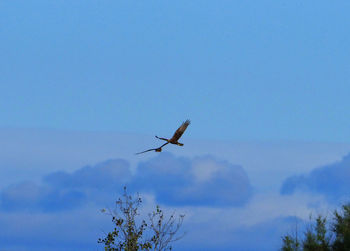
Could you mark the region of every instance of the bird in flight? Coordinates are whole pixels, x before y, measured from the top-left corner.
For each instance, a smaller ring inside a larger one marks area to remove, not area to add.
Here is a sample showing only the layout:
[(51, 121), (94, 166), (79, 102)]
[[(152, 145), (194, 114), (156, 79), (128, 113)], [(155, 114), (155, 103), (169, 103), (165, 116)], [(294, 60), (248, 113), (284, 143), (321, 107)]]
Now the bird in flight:
[(182, 123), (180, 127), (176, 130), (173, 136), (169, 139), (163, 138), (156, 136), (155, 137), (161, 140), (163, 140), (167, 142), (157, 148), (149, 149), (145, 151), (137, 153), (135, 154), (140, 154), (151, 151), (160, 152), (162, 151), (162, 147), (170, 143), (170, 144), (174, 144), (179, 146), (183, 146), (185, 144), (178, 142), (178, 141), (185, 131), (190, 124), (190, 120), (186, 120), (186, 121)]

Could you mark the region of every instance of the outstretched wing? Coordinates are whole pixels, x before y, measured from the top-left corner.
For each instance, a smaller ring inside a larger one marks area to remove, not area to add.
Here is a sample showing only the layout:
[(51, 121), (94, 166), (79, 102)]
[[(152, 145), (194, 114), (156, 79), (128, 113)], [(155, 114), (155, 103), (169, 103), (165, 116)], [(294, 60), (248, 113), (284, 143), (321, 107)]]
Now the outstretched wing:
[(155, 149), (149, 149), (142, 152), (136, 153), (135, 152), (136, 155), (144, 153), (151, 151), (154, 151), (158, 148), (153, 148)]
[(168, 142), (165, 143), (159, 147), (158, 148), (150, 149), (147, 150), (142, 152), (136, 153), (136, 155), (144, 153), (151, 151), (157, 151), (158, 149), (158, 152), (161, 152), (161, 148), (166, 145), (170, 143)]
[(177, 141), (182, 135), (190, 124), (190, 120), (186, 120), (186, 121), (182, 123), (182, 124), (176, 131), (173, 136), (170, 140), (171, 141)]

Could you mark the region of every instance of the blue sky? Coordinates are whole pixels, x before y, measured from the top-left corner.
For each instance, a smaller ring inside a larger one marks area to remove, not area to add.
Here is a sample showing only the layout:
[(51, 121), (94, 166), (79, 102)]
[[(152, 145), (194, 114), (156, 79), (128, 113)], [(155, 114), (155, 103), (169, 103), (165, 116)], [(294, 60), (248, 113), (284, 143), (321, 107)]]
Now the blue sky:
[[(0, 242), (9, 250), (82, 250), (100, 250), (95, 240), (111, 227), (108, 217), (99, 214), (99, 209), (113, 204), (125, 183), (145, 197), (145, 210), (151, 210), (157, 203), (168, 210), (186, 213), (184, 229), (189, 234), (176, 245), (180, 250), (196, 247), (200, 250), (256, 250), (258, 243), (265, 242), (259, 250), (275, 250), (280, 244), (280, 235), (286, 232), (296, 219), (306, 220), (310, 213), (327, 212), (348, 199), (350, 136), (349, 33), (349, 1), (223, 1), (196, 0), (192, 1), (83, 1), (5, 0), (0, 2), (0, 150), (0, 225), (5, 226), (0, 233)], [(168, 146), (162, 154), (151, 153), (135, 157), (134, 153), (159, 145), (153, 135), (168, 136), (187, 118), (193, 121), (183, 137), (184, 147)], [(16, 227), (17, 222), (22, 222), (23, 228)], [(18, 241), (18, 235), (27, 237)]]
[(348, 126), (350, 121), (348, 96), (350, 89), (348, 82), (349, 34), (348, 1), (331, 2), (323, 0), (315, 2), (295, 1), (175, 1), (68, 1), (1, 1), (1, 60), (0, 125), (4, 127), (21, 127), (152, 133), (166, 133), (166, 128), (187, 118), (195, 122), (196, 129), (189, 133), (198, 138), (227, 139), (272, 139), (346, 141), (349, 137)]

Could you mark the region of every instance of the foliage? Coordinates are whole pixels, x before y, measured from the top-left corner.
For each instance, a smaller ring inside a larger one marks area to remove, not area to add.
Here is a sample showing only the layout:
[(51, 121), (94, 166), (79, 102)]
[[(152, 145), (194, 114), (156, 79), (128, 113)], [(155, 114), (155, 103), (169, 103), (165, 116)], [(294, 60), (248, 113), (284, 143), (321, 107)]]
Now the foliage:
[(335, 239), (333, 245), (333, 250), (337, 251), (344, 250), (350, 250), (350, 204), (346, 205), (342, 205), (342, 210), (341, 212), (335, 211), (334, 215), (335, 221), (333, 225), (332, 230), (335, 234)]
[(124, 195), (116, 201), (116, 209), (107, 211), (103, 209), (102, 211), (113, 217), (112, 221), (115, 226), (113, 231), (107, 233), (104, 238), (99, 238), (98, 243), (104, 243), (106, 251), (127, 251), (150, 250), (160, 251), (167, 250), (172, 250), (171, 243), (180, 239), (184, 236), (176, 236), (183, 222), (184, 215), (180, 215), (176, 217), (174, 212), (168, 217), (165, 216), (163, 212), (158, 205), (155, 211), (149, 214), (147, 221), (143, 220), (137, 223), (137, 218), (139, 215), (139, 209), (142, 203), (142, 199), (138, 196), (135, 198), (127, 194), (126, 187), (124, 187)]
[(282, 237), (282, 246), (281, 250), (286, 251), (297, 251), (301, 250), (306, 251), (339, 251), (350, 250), (350, 204), (346, 205), (343, 205), (340, 212), (335, 210), (333, 214), (333, 222), (327, 222), (327, 218), (320, 215), (314, 220), (311, 225), (307, 228), (301, 241), (301, 247), (298, 239), (288, 234)]
[(291, 235), (287, 235), (282, 238), (283, 244), (282, 251), (298, 251), (300, 246), (300, 244), (297, 238), (293, 238)]
[(327, 234), (327, 230), (326, 223), (327, 222), (326, 218), (320, 215), (316, 218), (315, 223), (314, 223), (306, 230), (305, 234), (305, 238), (303, 241), (303, 250), (308, 251), (327, 251), (331, 250), (330, 243), (330, 238)]

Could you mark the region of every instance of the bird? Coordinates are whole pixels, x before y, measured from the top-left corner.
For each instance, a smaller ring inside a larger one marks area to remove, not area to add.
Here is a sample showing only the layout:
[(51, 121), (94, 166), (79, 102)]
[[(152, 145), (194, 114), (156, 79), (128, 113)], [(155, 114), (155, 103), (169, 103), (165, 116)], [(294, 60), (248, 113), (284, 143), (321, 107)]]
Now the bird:
[(135, 154), (140, 154), (151, 151), (160, 152), (161, 152), (163, 147), (168, 144), (174, 144), (179, 146), (183, 146), (185, 144), (178, 142), (178, 141), (185, 131), (190, 124), (190, 120), (187, 119), (186, 121), (182, 123), (180, 127), (177, 129), (172, 137), (173, 138), (168, 139), (156, 136), (154, 136), (158, 139), (166, 141), (167, 142), (157, 148), (149, 149), (145, 151), (137, 153)]

